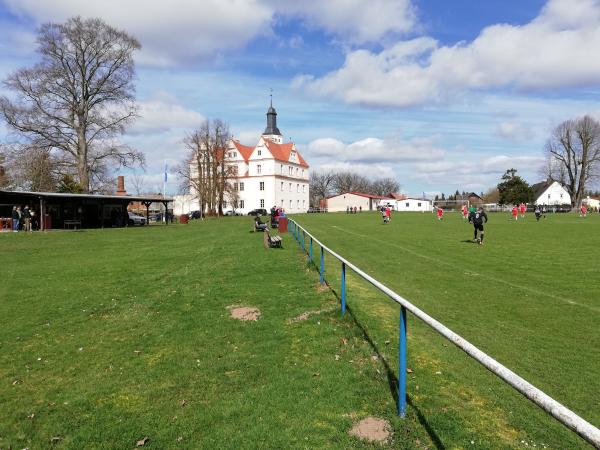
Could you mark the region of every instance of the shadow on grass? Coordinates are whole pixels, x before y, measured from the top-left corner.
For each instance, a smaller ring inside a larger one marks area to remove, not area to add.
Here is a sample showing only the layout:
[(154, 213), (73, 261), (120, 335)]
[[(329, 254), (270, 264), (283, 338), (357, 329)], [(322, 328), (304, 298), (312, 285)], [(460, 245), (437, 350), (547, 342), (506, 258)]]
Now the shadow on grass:
[[(398, 398), (398, 379), (388, 362), (383, 356), (376, 344), (371, 338), (364, 327), (353, 312), (351, 307), (346, 304), (346, 313), (350, 315), (356, 327), (362, 332), (363, 336), (384, 366), (388, 382), (388, 386), (396, 407), (397, 412), (399, 405)], [(428, 422), (421, 410), (413, 401), (410, 395), (407, 395), (407, 403), (415, 412), (418, 420), (421, 425), (426, 431), (436, 449), (445, 449), (444, 445), (435, 431)], [(325, 284), (329, 287), (331, 291), (341, 304), (341, 298), (336, 290), (334, 289), (325, 281)]]
[(464, 243), (477, 244), (477, 241), (475, 241), (471, 239), (466, 239), (468, 240), (463, 240), (460, 242)]

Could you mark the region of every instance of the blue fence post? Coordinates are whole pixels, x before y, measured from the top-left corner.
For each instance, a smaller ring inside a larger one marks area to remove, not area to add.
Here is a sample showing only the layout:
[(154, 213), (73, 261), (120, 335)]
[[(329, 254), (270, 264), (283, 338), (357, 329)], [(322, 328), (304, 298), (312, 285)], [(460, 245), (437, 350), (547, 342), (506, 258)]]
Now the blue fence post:
[(302, 248), (304, 252), (305, 250), (305, 232), (303, 229), (302, 234)]
[(345, 280), (346, 276), (346, 267), (345, 263), (342, 263), (341, 284), (341, 309), (342, 317), (345, 313), (346, 309), (346, 284)]
[(406, 318), (407, 314), (404, 306), (401, 306), (400, 310), (399, 339), (399, 365), (398, 388), (398, 415), (402, 418), (404, 418), (406, 413), (406, 390), (407, 358), (407, 335)]
[(308, 258), (309, 258), (308, 262), (311, 263), (313, 259), (313, 239), (314, 238), (310, 237), (309, 252)]
[(320, 283), (323, 284), (324, 284), (324, 250), (322, 246), (320, 248)]

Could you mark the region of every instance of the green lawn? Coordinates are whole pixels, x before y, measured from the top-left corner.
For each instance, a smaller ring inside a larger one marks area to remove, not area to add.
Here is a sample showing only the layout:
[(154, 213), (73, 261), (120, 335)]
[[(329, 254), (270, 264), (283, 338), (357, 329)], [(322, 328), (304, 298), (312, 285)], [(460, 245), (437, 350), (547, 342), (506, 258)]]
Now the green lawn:
[[(512, 222), (506, 214), (490, 214), (484, 247), (471, 243), (473, 229), (456, 214), (449, 214), (439, 223), (431, 214), (413, 213), (395, 214), (390, 225), (383, 225), (378, 214), (359, 215), (334, 214), (300, 216), (297, 221), (330, 247), (501, 362), (595, 425), (600, 427), (600, 298), (598, 294), (599, 278), (600, 216), (581, 218), (574, 214), (551, 215), (537, 223), (531, 214), (524, 221)], [(455, 411), (455, 420), (464, 420), (465, 433), (479, 421), (489, 432), (503, 434), (504, 445), (515, 446), (525, 440), (530, 446), (551, 443), (557, 448), (585, 447), (584, 443), (540, 412), (523, 398), (451, 346), (409, 314), (409, 364), (413, 369), (407, 392), (427, 410), (426, 416), (444, 444), (457, 442), (455, 429), (446, 430), (446, 408)], [(368, 324), (375, 339), (381, 341), (397, 327), (397, 306), (351, 274), (348, 301), (362, 322)], [(326, 257), (326, 272), (333, 287), (339, 286), (339, 264)], [(421, 385), (432, 381), (436, 373), (439, 380), (425, 394)], [(500, 436), (495, 436), (484, 446), (500, 446)], [(440, 389), (449, 396), (440, 396)]]
[[(260, 233), (249, 233), (251, 219), (242, 216), (168, 227), (0, 235), (0, 250), (5, 261), (0, 276), (0, 448), (134, 448), (137, 440), (149, 437), (146, 448), (377, 448), (347, 435), (354, 421), (371, 415), (389, 420), (394, 433), (391, 448), (526, 448), (587, 448), (583, 442), (409, 315), (409, 408), (406, 420), (395, 417), (394, 383), (397, 372), (397, 306), (349, 273), (348, 314), (341, 319), (336, 294), (339, 289), (339, 267), (326, 259), (327, 278), (335, 292), (319, 288), (317, 272), (307, 269), (306, 259), (286, 234), (283, 250), (265, 250)], [(462, 242), (471, 237), (471, 229), (450, 213), (441, 224), (427, 214), (400, 214), (384, 227), (375, 214), (298, 215), (297, 219), (330, 246), (596, 425), (600, 425), (600, 337), (600, 302), (596, 293), (600, 220), (557, 215), (539, 223), (509, 223), (504, 216), (491, 215), (484, 247)], [(256, 323), (231, 320), (227, 307), (233, 304), (260, 308), (262, 316)], [(305, 322), (292, 320), (306, 312), (313, 312)]]

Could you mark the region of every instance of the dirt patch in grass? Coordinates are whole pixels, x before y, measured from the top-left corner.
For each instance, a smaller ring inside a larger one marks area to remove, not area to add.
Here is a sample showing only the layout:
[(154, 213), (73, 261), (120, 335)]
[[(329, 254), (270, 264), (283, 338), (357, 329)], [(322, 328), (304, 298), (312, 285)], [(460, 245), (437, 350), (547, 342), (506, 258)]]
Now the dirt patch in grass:
[(370, 442), (385, 443), (389, 441), (391, 437), (391, 428), (389, 424), (386, 420), (373, 417), (368, 417), (356, 423), (348, 433), (351, 435)]
[(229, 306), (230, 314), (231, 318), (238, 320), (245, 321), (257, 321), (261, 317), (261, 313), (258, 308), (250, 307)]
[(318, 310), (306, 311), (299, 315), (299, 316), (289, 319), (288, 318), (288, 323), (303, 321), (307, 320), (310, 316), (314, 315), (318, 315), (324, 313), (333, 311), (337, 307), (329, 307), (331, 308), (327, 308)]

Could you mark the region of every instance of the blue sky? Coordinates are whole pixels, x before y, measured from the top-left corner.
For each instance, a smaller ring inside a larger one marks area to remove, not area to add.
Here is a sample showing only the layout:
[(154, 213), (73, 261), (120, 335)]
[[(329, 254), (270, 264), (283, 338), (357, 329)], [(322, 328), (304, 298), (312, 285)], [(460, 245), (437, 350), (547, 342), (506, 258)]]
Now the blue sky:
[[(281, 132), (296, 143), (313, 170), (349, 169), (371, 177), (391, 176), (397, 179), (406, 193), (413, 194), (469, 190), (484, 191), (496, 184), (504, 171), (513, 166), (530, 182), (539, 181), (545, 141), (559, 122), (586, 114), (600, 116), (600, 57), (600, 0), (513, 0), (481, 2), (462, 0), (370, 0), (293, 1), (289, 0), (177, 0), (159, 3), (140, 0), (112, 0), (83, 2), (71, 0), (0, 0), (0, 78), (5, 78), (12, 70), (35, 63), (35, 29), (46, 21), (62, 21), (71, 16), (97, 17), (138, 37), (143, 47), (136, 57), (138, 79), (136, 85), (141, 117), (124, 139), (146, 154), (147, 166), (144, 178), (147, 190), (161, 190), (163, 159), (173, 168), (186, 157), (181, 139), (205, 118), (220, 118), (228, 122), (234, 135), (246, 144), (253, 145), (264, 128), (271, 87)], [(174, 194), (178, 188), (177, 178), (171, 175), (168, 190)], [(7, 134), (0, 124), (0, 140)]]

